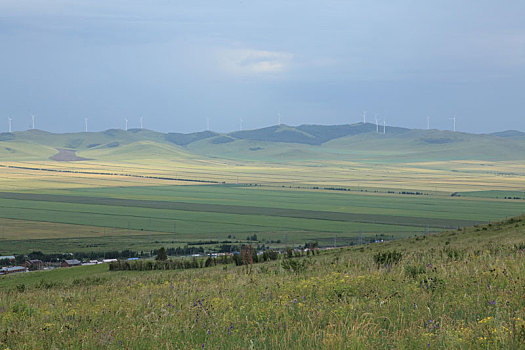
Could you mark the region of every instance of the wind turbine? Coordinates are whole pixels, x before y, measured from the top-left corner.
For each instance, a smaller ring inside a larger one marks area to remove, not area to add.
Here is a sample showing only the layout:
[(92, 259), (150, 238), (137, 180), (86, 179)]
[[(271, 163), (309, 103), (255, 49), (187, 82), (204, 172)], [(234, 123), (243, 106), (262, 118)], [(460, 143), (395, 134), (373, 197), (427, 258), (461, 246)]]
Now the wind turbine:
[(140, 128), (143, 129), (143, 118), (141, 115), (140, 120)]
[(35, 118), (34, 114), (31, 115), (32, 119), (32, 129), (35, 129)]
[(453, 120), (453, 131), (456, 132), (456, 116), (453, 117), (448, 119)]
[(129, 119), (125, 118), (125, 131), (129, 130), (128, 129), (128, 120)]
[(239, 130), (242, 131), (243, 129), (243, 119), (241, 118), (239, 118)]
[(278, 116), (278, 125), (281, 125), (281, 115), (279, 111)]
[(386, 120), (383, 120), (383, 134), (386, 134)]
[(12, 131), (12, 118), (9, 117), (8, 120), (8, 132), (11, 133)]
[(379, 133), (379, 127), (377, 115), (375, 117), (376, 129), (376, 133)]
[(87, 134), (88, 130), (88, 118), (84, 118), (85, 124), (85, 131)]
[(427, 130), (431, 129), (430, 128), (430, 116), (427, 116)]
[(363, 111), (363, 124), (366, 124), (366, 111)]

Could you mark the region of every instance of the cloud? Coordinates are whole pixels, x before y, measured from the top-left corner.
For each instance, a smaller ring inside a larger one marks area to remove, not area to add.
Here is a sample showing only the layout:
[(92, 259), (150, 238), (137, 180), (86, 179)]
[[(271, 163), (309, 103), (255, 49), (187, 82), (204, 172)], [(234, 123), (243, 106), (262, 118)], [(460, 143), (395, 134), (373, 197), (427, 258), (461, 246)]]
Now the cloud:
[(242, 75), (266, 75), (279, 73), (285, 71), (290, 64), (293, 58), (293, 54), (285, 52), (281, 52), (247, 49), (225, 49), (218, 52), (217, 56), (220, 68), (231, 73)]

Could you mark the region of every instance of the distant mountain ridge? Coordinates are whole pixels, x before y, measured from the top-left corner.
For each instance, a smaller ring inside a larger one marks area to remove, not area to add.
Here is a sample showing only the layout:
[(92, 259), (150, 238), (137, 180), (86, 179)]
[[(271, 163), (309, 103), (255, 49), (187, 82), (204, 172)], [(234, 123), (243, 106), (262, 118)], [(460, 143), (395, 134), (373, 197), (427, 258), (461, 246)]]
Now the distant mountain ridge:
[[(246, 140), (270, 142), (296, 143), (314, 145), (321, 145), (335, 139), (369, 133), (386, 133), (390, 136), (397, 136), (416, 131), (426, 135), (430, 132), (447, 133), (447, 131), (411, 129), (400, 127), (378, 125), (370, 123), (359, 123), (355, 124), (333, 125), (325, 125), (305, 124), (297, 126), (290, 126), (283, 124), (251, 130), (236, 131), (228, 133), (220, 133), (212, 131), (207, 131), (188, 133), (163, 133), (145, 129), (131, 129), (127, 131), (120, 129), (110, 129), (99, 132), (77, 133), (53, 133), (41, 130), (30, 130), (10, 133), (4, 132), (0, 134), (0, 141), (10, 141), (17, 140), (54, 138), (58, 137), (62, 139), (69, 137), (70, 148), (74, 149), (83, 146), (82, 137), (98, 135), (103, 137), (94, 138), (108, 138), (102, 141), (113, 142), (109, 139), (125, 137), (131, 141), (146, 140), (158, 141), (161, 139), (180, 146), (185, 146), (198, 141), (209, 139), (218, 139), (218, 144), (230, 142), (236, 140)], [(508, 130), (484, 135), (506, 138), (525, 138), (525, 132), (514, 130)], [(84, 144), (83, 147), (91, 148), (103, 145), (93, 143), (89, 145)], [(445, 140), (433, 139), (428, 143), (446, 143)], [(458, 133), (455, 134), (481, 136), (484, 134)]]
[(510, 138), (525, 138), (525, 132), (523, 132), (515, 130), (508, 130), (506, 131), (490, 133), (489, 135), (501, 137)]
[(337, 159), (342, 156), (355, 158), (380, 159), (387, 157), (407, 160), (434, 159), (438, 160), (457, 159), (525, 159), (525, 133), (513, 130), (486, 134), (475, 134), (438, 130), (426, 130), (377, 125), (369, 122), (343, 125), (308, 125), (290, 126), (282, 124), (258, 129), (221, 133), (210, 131), (187, 133), (165, 133), (144, 129), (111, 129), (99, 132), (89, 132), (56, 134), (40, 130), (32, 130), (10, 133), (0, 133), (0, 159), (11, 159), (15, 157), (35, 157), (40, 154), (45, 158), (51, 158), (59, 149), (76, 151), (80, 157), (95, 159), (107, 157), (142, 157), (148, 154), (161, 154), (167, 157), (175, 155), (189, 157), (196, 155), (215, 157), (268, 160), (276, 159), (291, 160), (308, 160)]
[[(222, 143), (230, 142), (236, 139), (256, 141), (272, 142), (295, 143), (313, 145), (320, 145), (332, 140), (343, 137), (369, 133), (377, 132), (378, 128), (375, 124), (365, 123), (367, 124), (359, 123), (358, 124), (334, 125), (329, 126), (323, 125), (310, 125), (290, 126), (282, 124), (258, 129), (238, 131), (222, 134), (222, 138), (226, 137)], [(187, 138), (193, 138), (192, 142), (221, 135), (216, 133), (209, 132), (205, 135), (202, 133), (184, 134), (176, 134), (178, 139), (182, 139), (183, 135)], [(394, 134), (398, 135), (410, 131), (410, 129), (395, 127), (387, 127), (389, 134)], [(186, 145), (190, 143), (175, 142), (177, 145)], [(171, 137), (169, 137), (170, 142), (174, 142)], [(378, 129), (383, 130), (382, 126)]]

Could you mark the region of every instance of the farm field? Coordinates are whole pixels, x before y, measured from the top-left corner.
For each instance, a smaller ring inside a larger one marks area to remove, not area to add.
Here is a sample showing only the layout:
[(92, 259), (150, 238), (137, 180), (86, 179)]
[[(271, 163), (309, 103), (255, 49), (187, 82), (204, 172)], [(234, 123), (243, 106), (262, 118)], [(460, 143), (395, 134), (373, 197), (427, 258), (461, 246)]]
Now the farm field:
[[(106, 264), (0, 277), (0, 346), (4, 348), (125, 348), (136, 349), (158, 347), (169, 349), (236, 348), (312, 348), (335, 349), (356, 348), (461, 348), (522, 349), (525, 341), (525, 289), (524, 216), (492, 224), (383, 243), (321, 252), (317, 255), (291, 258), (282, 257), (277, 261), (237, 267), (230, 265), (176, 271), (109, 271)], [(381, 256), (396, 257), (391, 260), (381, 260)]]
[(69, 163), (40, 160), (17, 162), (0, 160), (0, 178), (3, 191), (14, 191), (100, 187), (159, 185), (190, 185), (198, 183), (259, 184), (270, 186), (289, 186), (326, 187), (337, 186), (355, 189), (385, 189), (450, 193), (488, 190), (515, 191), (525, 188), (525, 161), (442, 161), (420, 162), (394, 162), (371, 160), (330, 160), (309, 160), (298, 161), (291, 158), (272, 162), (222, 159), (211, 159), (204, 156), (196, 156), (192, 159), (181, 159), (171, 154), (162, 159), (150, 155), (148, 159), (123, 159), (74, 162)]
[[(299, 245), (316, 240), (324, 245), (357, 243), (359, 238), (374, 237), (384, 239), (400, 238), (422, 233), (483, 223), (521, 214), (524, 207), (523, 201), (486, 198), (388, 193), (308, 190), (227, 185), (181, 186), (110, 187), (44, 191), (40, 193), (0, 193), (0, 223), (2, 227), (2, 243), (0, 253), (6, 254), (14, 249), (26, 253), (32, 250), (64, 249), (68, 251), (107, 250), (141, 247), (150, 248), (161, 243), (177, 246), (201, 240), (227, 240), (233, 237), (243, 240), (246, 236), (256, 234), (261, 242), (281, 241), (277, 245)], [(53, 240), (58, 243), (53, 249)]]

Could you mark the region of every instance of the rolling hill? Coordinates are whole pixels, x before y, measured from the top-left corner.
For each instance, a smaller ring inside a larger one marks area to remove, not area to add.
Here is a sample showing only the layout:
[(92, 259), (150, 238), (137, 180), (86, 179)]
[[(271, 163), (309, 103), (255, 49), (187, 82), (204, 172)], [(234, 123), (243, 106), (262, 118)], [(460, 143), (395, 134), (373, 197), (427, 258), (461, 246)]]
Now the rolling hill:
[(208, 131), (185, 134), (181, 133), (163, 133), (142, 129), (131, 129), (127, 131), (116, 129), (112, 129), (100, 132), (56, 134), (40, 130), (31, 130), (20, 132), (0, 134), (0, 160), (47, 159), (57, 153), (59, 149), (74, 151), (82, 158), (97, 159), (127, 157), (141, 158), (153, 154), (160, 154), (166, 157), (175, 157), (192, 154), (206, 157), (251, 160), (316, 160), (345, 158), (359, 160), (365, 159), (382, 161), (457, 160), (471, 159), (486, 160), (522, 160), (525, 153), (525, 133), (517, 131), (507, 131), (490, 134), (474, 134), (446, 131), (409, 129), (391, 126), (377, 130), (375, 124), (367, 123), (358, 123), (350, 125), (302, 125), (298, 126), (278, 125), (259, 129), (233, 132), (224, 134)]

